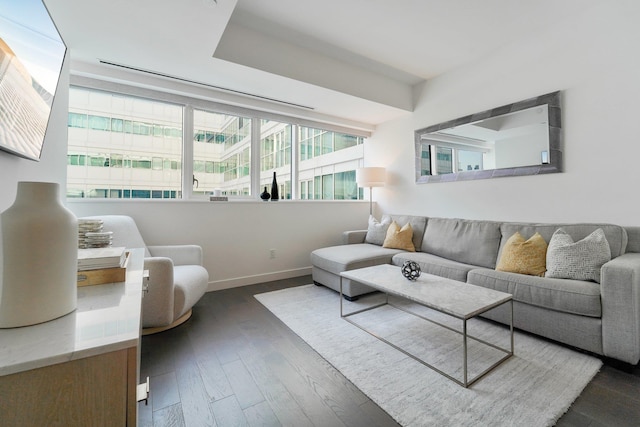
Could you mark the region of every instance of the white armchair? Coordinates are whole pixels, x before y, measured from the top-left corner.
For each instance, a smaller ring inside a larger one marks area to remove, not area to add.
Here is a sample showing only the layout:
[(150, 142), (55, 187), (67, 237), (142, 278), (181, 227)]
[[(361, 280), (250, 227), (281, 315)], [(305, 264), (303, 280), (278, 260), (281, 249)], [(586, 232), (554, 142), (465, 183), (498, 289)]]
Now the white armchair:
[(113, 231), (113, 246), (123, 246), (127, 248), (145, 248), (144, 268), (149, 272), (149, 288), (142, 301), (142, 318), (143, 334), (155, 333), (169, 329), (179, 325), (189, 319), (192, 313), (192, 308), (207, 290), (209, 277), (207, 270), (202, 265), (202, 250), (200, 246), (192, 245), (147, 246), (144, 241), (132, 217), (121, 215), (105, 215), (99, 216), (85, 217), (91, 219), (102, 219), (104, 227), (104, 231)]

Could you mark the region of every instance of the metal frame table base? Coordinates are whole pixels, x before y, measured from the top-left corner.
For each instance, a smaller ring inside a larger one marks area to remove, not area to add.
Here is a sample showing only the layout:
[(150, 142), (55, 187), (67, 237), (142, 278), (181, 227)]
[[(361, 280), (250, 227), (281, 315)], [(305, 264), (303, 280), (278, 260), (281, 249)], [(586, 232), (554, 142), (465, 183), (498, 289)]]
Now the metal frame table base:
[[(343, 307), (343, 278), (340, 276), (340, 315), (343, 319), (415, 360), (460, 385), (467, 388), (479, 380), (509, 358), (514, 354), (513, 302), (512, 298), (499, 305), (510, 303), (510, 350), (498, 346), (476, 337), (472, 336), (467, 333), (467, 322), (470, 318), (461, 318), (425, 305), (413, 300), (408, 300), (423, 306), (440, 312), (463, 321), (463, 331), (461, 332), (455, 329), (418, 314), (389, 302), (389, 293), (382, 291), (386, 297), (384, 302), (346, 314), (344, 314)], [(388, 305), (417, 317), (435, 324), (461, 335), (463, 339), (463, 381), (455, 378), (421, 359), (366, 328), (358, 324), (348, 317)], [(473, 378), (468, 379), (468, 338), (491, 347), (505, 353), (505, 355), (496, 362)], [(471, 319), (478, 315), (497, 307), (492, 305), (485, 310), (476, 314)], [(403, 298), (399, 294), (394, 297)]]

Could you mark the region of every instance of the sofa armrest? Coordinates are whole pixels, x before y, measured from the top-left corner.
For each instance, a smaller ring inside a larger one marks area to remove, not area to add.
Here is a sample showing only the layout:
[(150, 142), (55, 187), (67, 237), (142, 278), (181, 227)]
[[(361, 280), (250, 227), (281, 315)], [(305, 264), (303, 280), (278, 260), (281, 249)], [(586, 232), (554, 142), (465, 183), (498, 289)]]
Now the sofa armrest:
[(144, 296), (142, 300), (142, 318), (143, 328), (155, 327), (168, 325), (173, 322), (174, 306), (174, 265), (171, 259), (166, 257), (148, 257), (144, 259), (144, 269), (149, 271), (148, 286), (148, 291)]
[(364, 243), (367, 232), (367, 230), (353, 230), (351, 231), (346, 231), (342, 233), (343, 240), (343, 244), (351, 244)]
[(601, 272), (602, 324), (603, 351), (605, 356), (621, 360), (634, 365), (640, 360), (640, 253), (626, 253), (603, 265)]
[(164, 257), (172, 259), (174, 265), (202, 265), (203, 260), (202, 249), (199, 245), (163, 245), (161, 246), (148, 246), (148, 249), (152, 257)]

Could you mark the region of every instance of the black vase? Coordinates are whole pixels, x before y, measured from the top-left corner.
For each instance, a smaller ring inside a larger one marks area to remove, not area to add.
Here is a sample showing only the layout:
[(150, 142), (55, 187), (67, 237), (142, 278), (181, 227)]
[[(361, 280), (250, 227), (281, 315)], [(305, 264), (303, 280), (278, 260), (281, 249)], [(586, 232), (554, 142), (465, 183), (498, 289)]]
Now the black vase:
[(265, 185), (264, 190), (260, 195), (260, 198), (264, 201), (268, 201), (270, 197), (270, 195), (267, 191), (267, 187)]
[(274, 201), (278, 201), (279, 199), (279, 193), (278, 186), (276, 178), (276, 172), (273, 172), (273, 178), (271, 190), (271, 200)]

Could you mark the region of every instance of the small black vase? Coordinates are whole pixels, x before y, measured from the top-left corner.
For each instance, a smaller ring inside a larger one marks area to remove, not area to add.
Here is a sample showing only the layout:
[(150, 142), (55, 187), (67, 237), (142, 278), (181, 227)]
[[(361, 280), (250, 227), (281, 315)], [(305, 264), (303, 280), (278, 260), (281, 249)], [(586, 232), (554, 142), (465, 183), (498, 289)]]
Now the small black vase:
[(264, 190), (260, 195), (260, 198), (264, 201), (268, 201), (270, 197), (270, 195), (267, 191), (267, 187), (265, 185)]
[(278, 186), (276, 178), (276, 172), (273, 172), (273, 178), (271, 190), (271, 201), (278, 201), (279, 199), (279, 195)]

